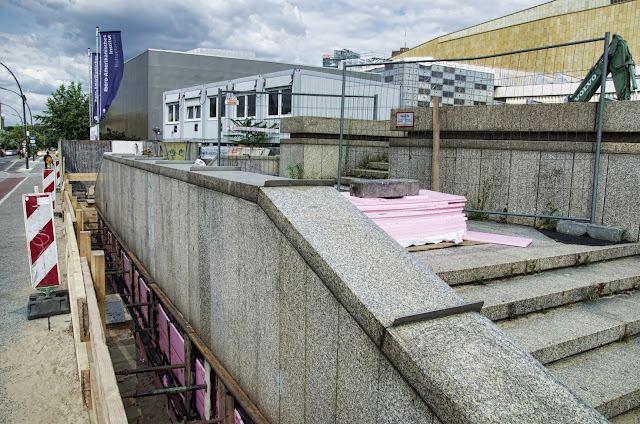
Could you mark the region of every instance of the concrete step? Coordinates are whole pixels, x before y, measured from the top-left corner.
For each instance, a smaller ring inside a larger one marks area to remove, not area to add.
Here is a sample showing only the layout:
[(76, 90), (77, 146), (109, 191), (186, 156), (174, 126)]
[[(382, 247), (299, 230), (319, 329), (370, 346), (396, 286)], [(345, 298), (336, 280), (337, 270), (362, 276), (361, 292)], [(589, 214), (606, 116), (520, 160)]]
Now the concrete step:
[(640, 406), (633, 409), (615, 417), (610, 418), (611, 424), (640, 424)]
[(368, 164), (368, 168), (370, 169), (388, 171), (389, 169), (389, 163), (387, 162), (371, 162)]
[(526, 314), (586, 300), (593, 300), (603, 296), (640, 287), (640, 257), (635, 256), (612, 261), (600, 262), (588, 265), (561, 269), (504, 279), (498, 279), (486, 284), (466, 285), (455, 288), (468, 301), (485, 300), (485, 305), (482, 311), (485, 316), (494, 321)]
[(635, 337), (628, 340), (611, 344), (579, 354), (563, 360), (547, 365), (548, 370), (583, 399), (607, 418), (612, 418), (638, 407), (640, 403), (640, 367), (637, 362), (640, 357), (640, 337)]
[(640, 290), (628, 293), (618, 294), (601, 298), (596, 301), (588, 301), (569, 305), (543, 312), (529, 314), (515, 319), (498, 321), (497, 325), (524, 347), (541, 363), (545, 364), (633, 336), (640, 334)]
[(412, 255), (427, 265), (451, 286), (473, 282), (533, 273), (561, 268), (631, 256), (640, 254), (640, 243), (630, 243), (607, 246), (590, 246), (566, 244), (560, 245), (534, 240), (533, 244), (525, 249), (503, 246), (489, 245), (473, 246), (473, 249), (460, 247), (451, 252), (444, 249), (413, 253)]
[(363, 169), (359, 168), (351, 171), (350, 172), (351, 175), (357, 178), (372, 179), (388, 179), (388, 171), (377, 170), (369, 169)]

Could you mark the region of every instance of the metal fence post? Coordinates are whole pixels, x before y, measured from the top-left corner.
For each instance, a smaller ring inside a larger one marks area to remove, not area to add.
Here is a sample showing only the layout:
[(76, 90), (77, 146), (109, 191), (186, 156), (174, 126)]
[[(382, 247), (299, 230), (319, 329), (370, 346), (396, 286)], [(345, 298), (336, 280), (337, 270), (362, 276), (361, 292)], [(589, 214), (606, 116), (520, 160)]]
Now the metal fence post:
[(341, 185), (342, 162), (343, 154), (342, 150), (343, 148), (344, 122), (345, 95), (346, 91), (346, 73), (347, 65), (343, 63), (342, 88), (341, 104), (340, 115), (340, 125), (339, 144), (338, 165), (337, 186), (337, 190), (340, 191)]
[(591, 210), (590, 223), (595, 223), (598, 190), (597, 189), (599, 178), (599, 170), (601, 146), (603, 123), (604, 104), (606, 95), (606, 80), (608, 72), (608, 56), (610, 33), (606, 31), (605, 35), (603, 59), (603, 70), (601, 78), (600, 98), (599, 100), (596, 124), (597, 128), (597, 135), (593, 184)]

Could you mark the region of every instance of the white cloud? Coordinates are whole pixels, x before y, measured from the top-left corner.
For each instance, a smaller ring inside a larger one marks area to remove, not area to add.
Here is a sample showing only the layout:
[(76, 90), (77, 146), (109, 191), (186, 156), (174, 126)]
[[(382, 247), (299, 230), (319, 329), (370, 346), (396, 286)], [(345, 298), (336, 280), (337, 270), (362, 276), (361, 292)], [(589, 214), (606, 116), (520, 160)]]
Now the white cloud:
[[(409, 0), (396, 4), (380, 0), (351, 0), (314, 2), (293, 0), (256, 0), (214, 1), (186, 0), (178, 2), (115, 0), (100, 2), (88, 0), (0, 0), (0, 60), (12, 69), (21, 82), (34, 115), (42, 112), (47, 97), (62, 83), (79, 82), (87, 89), (88, 69), (87, 48), (95, 49), (95, 28), (122, 31), (125, 61), (151, 48), (182, 51), (202, 47), (255, 51), (259, 59), (316, 65), (321, 65), (322, 56), (336, 49), (346, 48), (360, 53), (387, 56), (394, 50), (404, 45), (412, 47), (444, 34), (543, 3), (543, 0), (498, 0), (469, 3), (461, 0)], [(6, 72), (0, 72), (0, 87), (15, 87), (13, 80)], [(17, 95), (14, 103), (0, 91), (0, 99), (12, 105), (20, 105)], [(8, 124), (15, 124), (18, 118), (8, 116)]]

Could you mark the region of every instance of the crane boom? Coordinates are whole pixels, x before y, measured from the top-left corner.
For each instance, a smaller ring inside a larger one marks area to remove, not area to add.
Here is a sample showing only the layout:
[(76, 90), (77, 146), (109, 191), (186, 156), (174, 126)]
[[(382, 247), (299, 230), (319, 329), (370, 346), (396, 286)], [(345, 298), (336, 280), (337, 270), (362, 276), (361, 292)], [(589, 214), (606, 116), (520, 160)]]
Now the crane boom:
[(568, 102), (584, 102), (589, 101), (600, 87), (602, 72), (611, 73), (618, 99), (619, 100), (630, 100), (631, 96), (631, 87), (637, 91), (637, 85), (635, 75), (635, 65), (628, 46), (626, 42), (621, 36), (614, 34), (609, 47), (607, 70), (603, 69), (604, 59), (603, 54), (586, 76), (576, 91), (568, 97)]

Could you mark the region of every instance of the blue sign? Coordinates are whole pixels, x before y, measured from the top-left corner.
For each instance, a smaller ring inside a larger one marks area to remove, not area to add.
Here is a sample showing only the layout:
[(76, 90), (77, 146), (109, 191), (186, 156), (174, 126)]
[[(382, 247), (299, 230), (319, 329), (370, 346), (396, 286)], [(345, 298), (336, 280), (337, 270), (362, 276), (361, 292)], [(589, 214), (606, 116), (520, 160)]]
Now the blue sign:
[(100, 82), (100, 120), (103, 120), (112, 102), (115, 98), (124, 72), (124, 66), (121, 36), (120, 31), (111, 31), (109, 32), (100, 32)]

